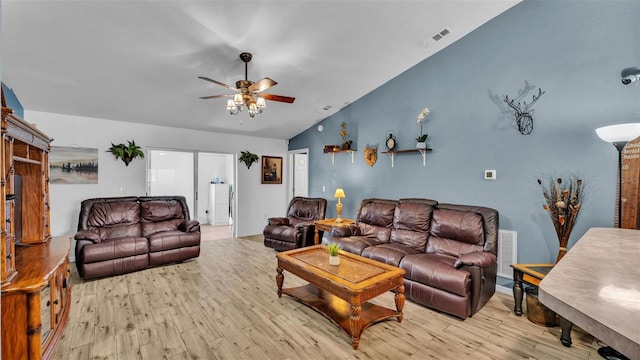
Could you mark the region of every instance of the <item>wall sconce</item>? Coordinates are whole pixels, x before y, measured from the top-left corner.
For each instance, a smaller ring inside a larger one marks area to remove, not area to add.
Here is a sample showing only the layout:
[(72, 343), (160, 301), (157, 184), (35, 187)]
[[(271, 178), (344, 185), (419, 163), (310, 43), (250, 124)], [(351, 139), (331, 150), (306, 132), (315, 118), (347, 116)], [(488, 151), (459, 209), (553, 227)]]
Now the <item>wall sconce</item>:
[(621, 199), (622, 183), (622, 170), (621, 166), (622, 156), (622, 152), (627, 143), (640, 135), (640, 123), (630, 123), (626, 124), (612, 125), (598, 128), (596, 131), (597, 135), (603, 140), (612, 143), (618, 151), (618, 192), (617, 196), (618, 212), (618, 218), (617, 227), (621, 229), (622, 219), (622, 203)]
[(334, 197), (338, 199), (336, 206), (337, 217), (335, 221), (337, 223), (339, 223), (343, 221), (341, 217), (343, 206), (341, 202), (341, 198), (346, 198), (345, 191), (341, 188), (337, 188), (335, 192)]

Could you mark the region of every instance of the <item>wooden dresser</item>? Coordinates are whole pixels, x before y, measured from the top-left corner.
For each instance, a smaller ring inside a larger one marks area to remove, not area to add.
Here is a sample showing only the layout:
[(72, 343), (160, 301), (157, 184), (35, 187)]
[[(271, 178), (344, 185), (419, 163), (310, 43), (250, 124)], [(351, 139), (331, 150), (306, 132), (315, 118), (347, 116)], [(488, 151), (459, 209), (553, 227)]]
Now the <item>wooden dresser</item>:
[(1, 357), (5, 359), (46, 359), (51, 356), (68, 317), (71, 301), (71, 289), (69, 265), (70, 236), (52, 238), (50, 230), (49, 181), (49, 165), (48, 156), (52, 139), (14, 114), (6, 104), (2, 93), (2, 106), (0, 155), (1, 163), (0, 195), (5, 203), (0, 207), (1, 251), (1, 345)]

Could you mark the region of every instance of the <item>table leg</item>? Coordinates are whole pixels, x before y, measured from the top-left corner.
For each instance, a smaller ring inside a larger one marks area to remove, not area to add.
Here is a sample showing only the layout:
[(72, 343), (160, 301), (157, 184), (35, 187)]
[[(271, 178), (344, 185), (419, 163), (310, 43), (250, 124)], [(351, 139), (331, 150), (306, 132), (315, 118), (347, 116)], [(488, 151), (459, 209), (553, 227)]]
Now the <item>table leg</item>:
[(277, 293), (279, 298), (281, 297), (282, 293), (282, 289), (284, 280), (283, 269), (279, 267), (277, 267), (276, 284), (277, 282)]
[(318, 245), (320, 243), (319, 240), (319, 232), (317, 224), (315, 227), (314, 234), (314, 245)]
[(350, 326), (350, 330), (352, 345), (354, 350), (357, 350), (359, 343), (362, 330), (362, 321), (360, 315), (361, 310), (361, 306), (351, 304), (351, 312), (349, 322)]
[(562, 330), (560, 338), (561, 343), (566, 347), (570, 347), (572, 343), (571, 336), (572, 323), (567, 320), (563, 317), (559, 315), (560, 325)]
[(403, 309), (405, 301), (405, 297), (404, 293), (405, 289), (404, 285), (400, 285), (396, 290), (395, 299), (396, 308), (399, 315), (397, 316), (398, 322), (402, 322), (403, 316)]
[(520, 317), (523, 313), (522, 309), (523, 293), (523, 280), (522, 282), (523, 273), (515, 269), (514, 270), (514, 283), (513, 287), (514, 307), (514, 314)]

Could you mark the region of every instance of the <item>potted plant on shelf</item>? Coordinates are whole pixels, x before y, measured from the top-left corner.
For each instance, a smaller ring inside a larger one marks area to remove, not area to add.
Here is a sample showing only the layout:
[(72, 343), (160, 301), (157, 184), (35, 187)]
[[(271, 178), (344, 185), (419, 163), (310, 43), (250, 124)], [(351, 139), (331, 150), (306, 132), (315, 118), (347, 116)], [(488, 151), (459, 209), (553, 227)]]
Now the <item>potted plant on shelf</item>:
[(346, 128), (346, 123), (343, 121), (341, 124), (341, 129), (340, 133), (339, 133), (342, 138), (342, 150), (348, 150), (351, 148), (352, 140), (348, 140), (348, 132)]
[(417, 118), (417, 121), (420, 125), (420, 136), (416, 138), (417, 144), (416, 143), (416, 148), (421, 149), (426, 149), (426, 141), (428, 136), (427, 134), (423, 134), (423, 122), (425, 118), (430, 112), (429, 108), (424, 108), (419, 114)]
[(340, 248), (339, 244), (335, 243), (329, 243), (327, 246), (327, 250), (329, 254), (329, 264), (332, 265), (339, 265), (340, 263), (339, 252)]
[(247, 167), (249, 170), (253, 163), (257, 162), (259, 160), (259, 156), (247, 150), (248, 151), (242, 151), (240, 156), (239, 158), (239, 162), (244, 162)]
[(112, 145), (107, 151), (112, 153), (116, 159), (122, 159), (127, 167), (131, 161), (137, 157), (144, 158), (144, 153), (141, 148), (135, 144), (134, 140), (131, 141), (128, 141), (128, 146), (121, 143), (121, 144), (116, 145), (112, 143)]

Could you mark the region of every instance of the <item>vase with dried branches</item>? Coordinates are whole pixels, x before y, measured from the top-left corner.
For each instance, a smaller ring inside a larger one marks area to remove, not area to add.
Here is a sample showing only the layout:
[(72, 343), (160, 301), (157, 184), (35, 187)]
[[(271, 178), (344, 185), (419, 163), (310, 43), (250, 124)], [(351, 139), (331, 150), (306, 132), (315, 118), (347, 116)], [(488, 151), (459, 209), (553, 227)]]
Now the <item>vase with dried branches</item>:
[(541, 187), (545, 203), (543, 207), (549, 214), (555, 229), (559, 242), (559, 250), (556, 263), (566, 254), (568, 241), (582, 205), (583, 197), (583, 190), (582, 192), (583, 181), (574, 176), (569, 176), (567, 180), (551, 178), (545, 182), (540, 179), (536, 180)]

